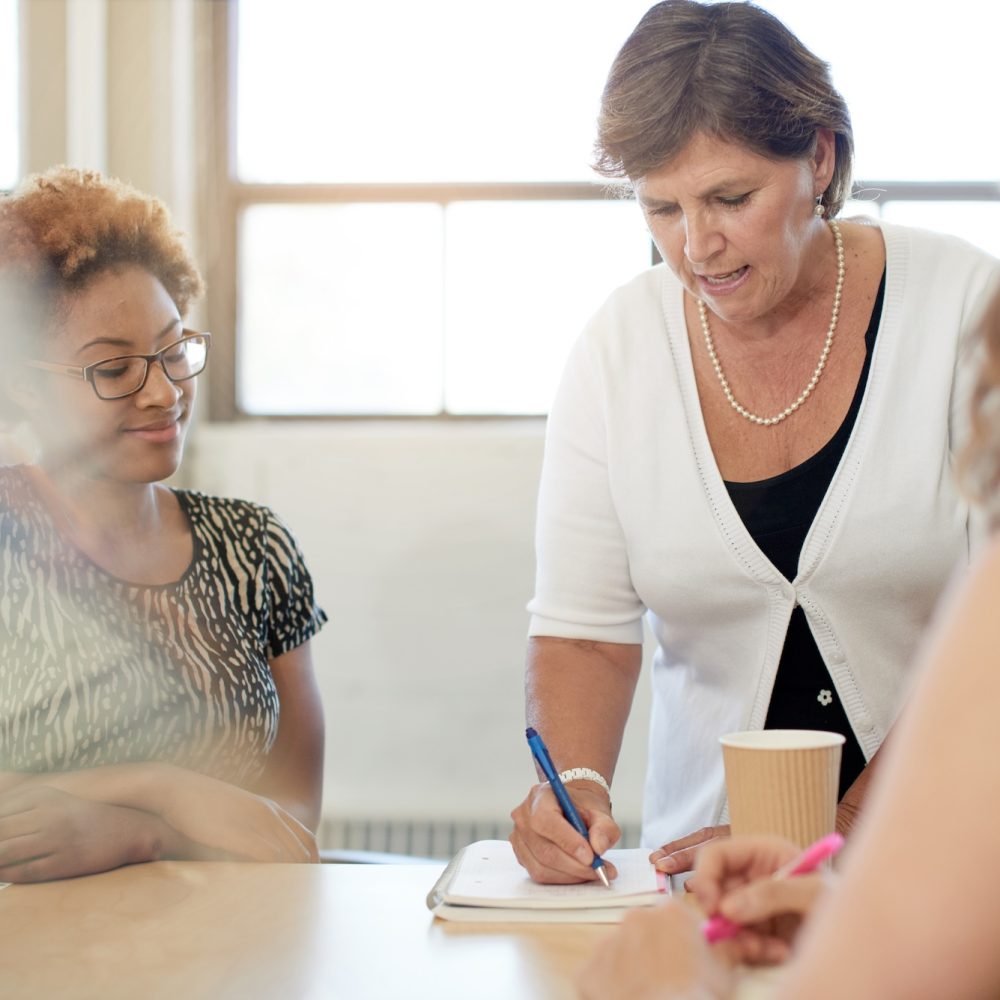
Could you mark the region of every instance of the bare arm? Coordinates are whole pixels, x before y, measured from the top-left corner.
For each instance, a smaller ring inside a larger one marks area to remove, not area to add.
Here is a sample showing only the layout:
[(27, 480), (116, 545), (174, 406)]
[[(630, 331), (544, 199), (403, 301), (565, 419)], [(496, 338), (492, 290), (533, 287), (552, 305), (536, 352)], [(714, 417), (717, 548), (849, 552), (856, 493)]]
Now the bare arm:
[(924, 654), (922, 679), (898, 724), (868, 807), (846, 860), (841, 885), (806, 933), (800, 958), (794, 963), (782, 997), (928, 1000), (946, 995), (951, 1000), (994, 995), (1000, 987), (1000, 953), (995, 946), (1000, 924), (1000, 900), (995, 875), (1000, 865), (1000, 757), (996, 717), (1000, 696), (1000, 614), (1000, 541), (995, 541), (935, 630)]
[(143, 811), (97, 802), (43, 785), (33, 785), (0, 795), (0, 881), (33, 882), (91, 874), (131, 864), (168, 858), (196, 858), (208, 860), (219, 855), (186, 840), (158, 817)]
[(252, 790), (274, 801), (315, 833), (321, 816), (324, 750), (324, 722), (320, 696), (313, 668), (310, 646), (308, 642), (272, 660), (270, 665), (279, 700), (280, 713), (277, 737), (268, 757), (265, 773)]
[[(307, 643), (271, 662), (280, 705), (278, 734), (259, 787), (250, 790), (177, 766), (154, 762), (118, 765), (54, 774), (0, 776), (0, 791), (18, 784), (23, 788), (44, 786), (88, 801), (143, 812), (162, 821), (175, 835), (171, 856), (201, 856), (206, 848), (249, 860), (272, 861), (316, 861), (318, 854), (313, 833), (319, 820), (322, 789), (323, 720)], [(145, 830), (140, 823), (131, 823), (121, 829), (133, 830), (138, 838), (134, 851), (143, 853)], [(114, 816), (97, 810), (90, 814), (95, 820)]]
[(641, 646), (544, 637), (535, 637), (529, 641), (526, 677), (526, 713), (528, 723), (542, 733), (556, 765), (562, 769), (575, 766), (587, 766), (599, 771), (611, 783), (641, 666)]
[[(527, 722), (543, 735), (556, 768), (591, 767), (611, 782), (641, 665), (641, 646), (539, 637), (529, 641), (526, 684)], [(511, 813), (515, 826), (511, 839), (516, 855), (537, 882), (578, 882), (594, 878), (589, 861), (615, 843), (621, 834), (611, 815), (611, 804), (606, 793), (595, 782), (571, 782), (566, 786), (590, 831), (589, 846), (563, 817), (547, 783), (534, 786), (525, 800)]]
[(318, 856), (313, 834), (302, 823), (276, 803), (240, 787), (200, 773), (169, 764), (151, 762), (105, 766), (73, 772), (38, 774), (22, 779), (15, 791), (47, 787), (90, 802), (136, 810), (157, 817), (174, 830), (184, 842), (224, 852), (234, 858), (261, 861), (316, 861)]

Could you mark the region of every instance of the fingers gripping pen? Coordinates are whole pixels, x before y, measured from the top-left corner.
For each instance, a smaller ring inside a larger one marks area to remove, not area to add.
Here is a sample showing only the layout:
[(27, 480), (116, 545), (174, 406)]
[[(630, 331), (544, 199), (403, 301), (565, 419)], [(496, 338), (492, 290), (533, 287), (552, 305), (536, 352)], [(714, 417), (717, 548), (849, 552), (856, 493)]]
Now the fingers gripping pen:
[[(535, 729), (529, 727), (526, 731), (526, 736), (533, 755), (551, 787), (566, 819), (585, 839), (589, 841), (589, 832), (579, 815), (552, 762), (545, 744)], [(604, 867), (605, 863), (601, 857), (595, 853), (591, 866), (596, 872), (605, 887), (611, 888)]]
[[(788, 864), (778, 869), (771, 877), (775, 880), (813, 872), (826, 860), (836, 854), (844, 844), (844, 837), (838, 833), (831, 833), (812, 844), (800, 855)], [(710, 944), (730, 938), (741, 930), (741, 925), (718, 914), (705, 921), (703, 928), (704, 937)]]

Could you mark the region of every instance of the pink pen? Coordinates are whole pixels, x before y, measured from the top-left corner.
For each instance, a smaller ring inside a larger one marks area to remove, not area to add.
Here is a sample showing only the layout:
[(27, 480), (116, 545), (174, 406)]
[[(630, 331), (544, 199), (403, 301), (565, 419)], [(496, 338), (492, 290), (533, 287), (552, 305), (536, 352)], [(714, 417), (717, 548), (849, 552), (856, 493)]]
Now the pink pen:
[[(778, 879), (811, 873), (825, 861), (835, 855), (844, 844), (844, 837), (838, 833), (831, 833), (812, 844), (800, 855), (773, 873), (772, 878)], [(718, 914), (705, 921), (702, 928), (706, 940), (711, 944), (730, 938), (743, 929), (741, 925)]]

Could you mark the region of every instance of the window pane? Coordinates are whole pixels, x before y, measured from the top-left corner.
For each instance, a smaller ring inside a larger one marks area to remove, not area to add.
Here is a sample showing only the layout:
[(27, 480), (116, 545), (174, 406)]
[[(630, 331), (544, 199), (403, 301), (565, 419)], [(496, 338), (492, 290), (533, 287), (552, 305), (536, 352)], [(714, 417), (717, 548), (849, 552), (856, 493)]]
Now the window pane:
[(651, 263), (650, 240), (637, 206), (631, 201), (605, 202), (507, 202), (459, 203), (447, 211), (446, 406), (453, 413), (547, 413), (568, 349), (607, 294)]
[(1000, 172), (1000, 133), (988, 112), (996, 86), (996, 40), (1000, 32), (1000, 4), (981, 0), (950, 0), (945, 13), (932, 14), (928, 8), (919, 13), (914, 5), (866, 0), (838, 0), (836, 7), (799, 0), (763, 0), (762, 5), (786, 23), (816, 54), (831, 64), (834, 82), (847, 101), (852, 117), (856, 143), (856, 177), (883, 180), (979, 180), (996, 178)]
[[(588, 166), (600, 93), (614, 54), (649, 5), (645, 0), (544, 0), (511, 0), (500, 6), (459, 0), (386, 0), (379, 4), (351, 4), (321, 0), (241, 0), (239, 7), (238, 174), (244, 180), (286, 182), (361, 182), (592, 179)], [(971, 0), (952, 0), (946, 18), (913, 15), (904, 5), (841, 0), (834, 18), (826, 6), (794, 0), (764, 0), (763, 5), (788, 24), (819, 56), (831, 62), (835, 82), (847, 99), (855, 125), (858, 177), (905, 180), (992, 178), (1000, 168), (1000, 130), (983, 126), (982, 103), (969, 96), (993, 93), (994, 41), (1000, 34), (1000, 4)], [(891, 46), (891, 69), (886, 62), (887, 44)]]
[(442, 404), (442, 208), (428, 204), (356, 204), (348, 205), (259, 205), (248, 208), (241, 218), (238, 319), (238, 404), (245, 413), (305, 414), (438, 413)]
[(980, 247), (995, 256), (1000, 257), (1000, 202), (920, 202), (888, 201), (883, 208), (883, 217), (888, 221), (930, 229), (959, 236)]
[(17, 0), (0, 0), (0, 189), (9, 189), (17, 182), (19, 170), (19, 118), (18, 113), (19, 91), (18, 27)]
[(303, 0), (239, 0), (238, 52), (237, 171), (241, 180), (267, 182), (567, 181), (596, 179), (589, 169), (597, 110), (606, 72), (620, 45), (649, 5), (645, 0), (507, 0), (501, 5), (461, 0), (385, 0), (377, 4)]

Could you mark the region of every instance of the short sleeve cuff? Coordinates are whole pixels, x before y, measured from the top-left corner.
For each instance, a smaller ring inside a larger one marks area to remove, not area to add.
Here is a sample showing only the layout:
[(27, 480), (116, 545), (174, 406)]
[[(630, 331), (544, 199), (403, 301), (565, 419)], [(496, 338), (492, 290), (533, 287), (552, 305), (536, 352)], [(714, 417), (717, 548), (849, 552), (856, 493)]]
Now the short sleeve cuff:
[(269, 659), (274, 659), (283, 654), (297, 648), (313, 638), (328, 621), (326, 613), (319, 607), (314, 605), (308, 618), (291, 630), (284, 633), (279, 638), (273, 637), (268, 645), (267, 654)]
[(550, 637), (625, 644), (634, 644), (641, 645), (643, 641), (643, 624), (641, 618), (633, 621), (617, 624), (603, 624), (597, 625), (563, 621), (532, 614), (530, 619), (528, 633), (529, 637)]

